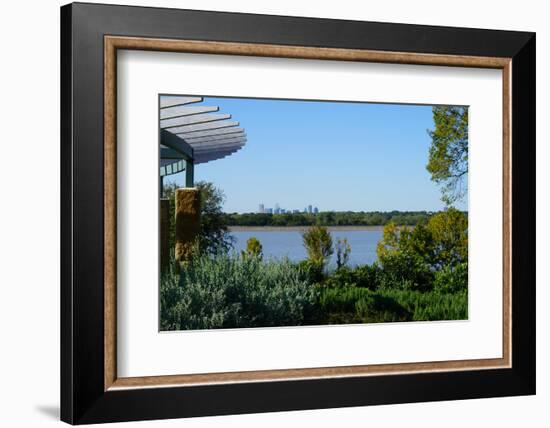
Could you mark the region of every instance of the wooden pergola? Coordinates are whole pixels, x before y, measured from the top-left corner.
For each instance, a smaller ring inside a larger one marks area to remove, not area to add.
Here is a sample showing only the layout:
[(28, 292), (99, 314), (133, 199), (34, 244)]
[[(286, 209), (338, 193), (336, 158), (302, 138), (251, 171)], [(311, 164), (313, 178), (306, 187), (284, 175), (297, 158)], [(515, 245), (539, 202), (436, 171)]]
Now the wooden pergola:
[(219, 107), (215, 106), (194, 105), (203, 101), (203, 97), (165, 95), (160, 97), (159, 115), (160, 127), (160, 172), (161, 190), (163, 177), (185, 171), (185, 187), (194, 187), (194, 166), (229, 156), (242, 148), (246, 142), (246, 135), (244, 129), (239, 128), (239, 122), (231, 120), (231, 114), (219, 113)]

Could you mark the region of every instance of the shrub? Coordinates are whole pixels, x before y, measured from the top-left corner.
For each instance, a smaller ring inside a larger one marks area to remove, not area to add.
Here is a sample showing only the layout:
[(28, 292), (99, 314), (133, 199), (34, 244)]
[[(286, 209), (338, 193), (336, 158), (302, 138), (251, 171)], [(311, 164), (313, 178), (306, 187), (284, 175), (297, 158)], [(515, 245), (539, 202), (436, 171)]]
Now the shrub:
[(353, 269), (348, 267), (342, 267), (331, 272), (321, 284), (325, 287), (335, 288), (342, 287), (353, 287), (357, 286), (357, 279)]
[(196, 255), (186, 267), (182, 269), (179, 278), (173, 273), (162, 278), (161, 289), (161, 329), (170, 330), (232, 328), (301, 325), (310, 316), (317, 298), (317, 291), (303, 279), (303, 273), (299, 267), (287, 260), (271, 261), (263, 261), (256, 257), (241, 258), (235, 254), (224, 253), (214, 256)]
[(323, 226), (312, 226), (309, 230), (305, 231), (302, 235), (304, 247), (305, 247), (308, 255), (308, 259), (313, 263), (325, 265), (328, 260), (333, 253), (333, 244), (331, 235), (327, 228)]
[(332, 272), (328, 276), (322, 283), (323, 286), (332, 288), (349, 286), (365, 288), (372, 290), (375, 290), (379, 288), (383, 282), (383, 273), (378, 264), (374, 264), (370, 265), (363, 265), (352, 268), (347, 267), (343, 267)]
[(468, 263), (461, 263), (454, 266), (445, 266), (440, 270), (435, 273), (434, 284), (434, 290), (443, 293), (454, 293), (463, 291), (467, 291), (468, 285)]
[(373, 290), (380, 289), (383, 285), (384, 277), (384, 273), (379, 264), (374, 263), (371, 265), (365, 265), (357, 266), (354, 270), (354, 274), (356, 282), (356, 286)]
[(343, 287), (339, 288), (326, 289), (322, 291), (319, 301), (320, 311), (324, 316), (326, 322), (330, 324), (339, 323), (363, 323), (405, 321), (411, 319), (411, 314), (394, 299), (378, 293), (374, 293), (366, 289), (351, 287)]
[(324, 264), (315, 261), (307, 260), (302, 260), (297, 265), (299, 268), (302, 275), (301, 277), (309, 284), (318, 284), (323, 282), (326, 278), (324, 271)]
[(383, 260), (383, 273), (381, 283), (381, 287), (387, 289), (393, 289), (423, 291), (429, 291), (432, 287), (433, 277), (433, 273), (430, 268), (418, 254), (407, 252), (399, 252), (397, 253), (391, 253), (386, 255)]
[(261, 259), (262, 258), (262, 254), (263, 248), (259, 240), (255, 237), (250, 237), (247, 241), (246, 246), (247, 244), (246, 252), (243, 252), (243, 255), (250, 257), (256, 257)]
[(358, 316), (363, 322), (368, 322), (372, 323), (377, 322), (396, 322), (409, 321), (411, 318), (411, 314), (393, 298), (379, 294), (374, 294), (366, 298), (362, 299), (356, 302), (355, 308)]

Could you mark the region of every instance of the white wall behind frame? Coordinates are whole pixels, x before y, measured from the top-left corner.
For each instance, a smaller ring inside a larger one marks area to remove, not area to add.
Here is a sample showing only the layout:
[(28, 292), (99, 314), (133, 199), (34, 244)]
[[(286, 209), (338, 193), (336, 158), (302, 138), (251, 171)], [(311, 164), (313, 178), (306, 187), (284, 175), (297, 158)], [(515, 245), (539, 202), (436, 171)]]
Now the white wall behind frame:
[[(0, 322), (3, 341), (9, 351), (1, 354), (2, 387), (0, 397), (6, 405), (2, 407), (2, 424), (11, 427), (59, 427), (59, 226), (59, 152), (56, 145), (59, 139), (59, 6), (67, 1), (51, 0), (31, 0), (24, 2), (6, 2), (2, 6), (0, 33), (6, 42), (3, 46), (3, 57), (8, 66), (1, 69), (0, 87), (4, 102), (0, 106), (4, 126), (0, 128), (1, 142), (15, 142), (29, 125), (28, 116), (20, 113), (27, 110), (29, 97), (39, 99), (43, 107), (40, 115), (33, 115), (33, 128), (40, 131), (40, 136), (26, 141), (26, 147), (33, 154), (24, 160), (31, 173), (21, 175), (21, 164), (13, 161), (21, 155), (21, 144), (4, 144), (0, 145), (0, 192), (6, 207), (2, 212), (0, 254), (4, 262), (0, 271)], [(263, 2), (242, 0), (102, 0), (101, 3), (121, 3), (137, 5), (231, 11), (422, 24), (537, 31), (537, 116), (539, 125), (537, 131), (537, 191), (538, 301), (537, 322), (538, 356), (537, 396), (336, 409), (125, 423), (123, 427), (249, 428), (310, 427), (359, 427), (372, 426), (421, 428), (460, 428), (484, 425), (512, 428), (520, 426), (543, 427), (547, 426), (550, 397), (550, 370), (548, 366), (550, 338), (550, 312), (544, 309), (550, 297), (547, 285), (550, 281), (550, 225), (546, 215), (550, 210), (550, 168), (550, 134), (545, 124), (550, 114), (550, 80), (544, 77), (549, 75), (550, 29), (547, 24), (549, 12), (546, 2), (536, 0), (512, 1), (496, 1), (464, 0), (458, 3), (444, 4), (439, 0), (396, 0), (389, 2), (267, 0)], [(36, 206), (40, 206), (41, 224), (35, 222)], [(21, 376), (32, 380), (32, 389)]]

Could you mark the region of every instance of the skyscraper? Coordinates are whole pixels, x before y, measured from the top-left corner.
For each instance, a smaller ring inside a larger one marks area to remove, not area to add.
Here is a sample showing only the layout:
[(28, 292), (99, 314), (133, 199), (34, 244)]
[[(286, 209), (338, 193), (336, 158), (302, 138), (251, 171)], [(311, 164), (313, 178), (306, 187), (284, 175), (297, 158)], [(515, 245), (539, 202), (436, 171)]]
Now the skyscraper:
[(312, 212), (312, 205), (308, 205), (307, 210), (308, 208), (308, 213), (311, 214)]
[(259, 207), (258, 212), (263, 214), (264, 212), (265, 214), (265, 209), (264, 204), (260, 203), (262, 204), (259, 204)]
[(319, 212), (319, 211), (318, 207), (314, 207), (314, 208), (313, 210), (314, 214), (318, 214)]

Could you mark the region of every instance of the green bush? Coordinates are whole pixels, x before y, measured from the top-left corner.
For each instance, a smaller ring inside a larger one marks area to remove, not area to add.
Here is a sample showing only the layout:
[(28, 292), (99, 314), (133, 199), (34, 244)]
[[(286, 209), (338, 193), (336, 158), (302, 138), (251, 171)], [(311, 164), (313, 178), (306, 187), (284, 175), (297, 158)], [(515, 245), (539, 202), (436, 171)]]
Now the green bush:
[(179, 280), (175, 271), (163, 276), (161, 283), (161, 330), (174, 330), (284, 326), (302, 325), (311, 314), (317, 298), (317, 290), (308, 284), (300, 267), (287, 260), (277, 260), (263, 261), (256, 257), (241, 258), (235, 254), (224, 253), (214, 256), (196, 255), (187, 266), (181, 269)]
[(353, 287), (357, 286), (357, 280), (354, 269), (347, 267), (343, 267), (333, 271), (329, 273), (326, 278), (321, 284), (322, 286), (327, 287), (333, 288), (342, 287)]
[(297, 265), (301, 273), (302, 277), (307, 283), (312, 284), (319, 284), (325, 281), (327, 277), (324, 271), (324, 265), (325, 264), (309, 260), (298, 261)]
[(252, 257), (256, 257), (261, 259), (263, 256), (263, 248), (259, 240), (255, 237), (251, 237), (247, 240), (246, 245), (246, 251), (242, 252), (243, 256)]
[(462, 291), (467, 291), (468, 285), (468, 263), (461, 263), (455, 266), (445, 266), (439, 271), (435, 272), (434, 285), (434, 290), (443, 293), (454, 293)]
[(356, 281), (356, 286), (358, 287), (367, 288), (371, 290), (375, 290), (381, 288), (384, 283), (384, 273), (379, 264), (374, 263), (371, 265), (365, 265), (357, 266), (354, 270), (354, 274)]
[(408, 252), (401, 252), (397, 253), (390, 253), (385, 256), (383, 263), (383, 273), (381, 281), (381, 287), (387, 289), (413, 290), (418, 291), (429, 291), (433, 285), (433, 272), (430, 268), (419, 255)]
[(411, 316), (396, 300), (378, 293), (374, 293), (367, 289), (352, 287), (342, 287), (322, 290), (319, 300), (319, 310), (328, 324), (341, 323), (363, 323), (405, 321), (409, 320)]
[(352, 268), (348, 267), (343, 267), (330, 273), (322, 283), (323, 286), (335, 288), (336, 287), (344, 287), (348, 286), (366, 288), (372, 290), (380, 288), (383, 283), (384, 275), (379, 265), (375, 264), (370, 265), (363, 265)]

